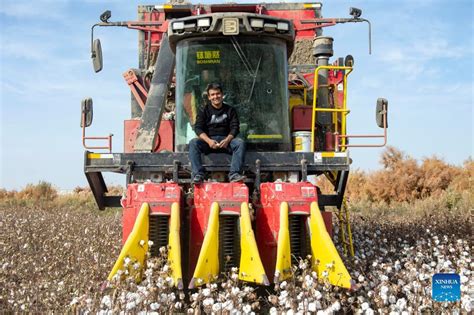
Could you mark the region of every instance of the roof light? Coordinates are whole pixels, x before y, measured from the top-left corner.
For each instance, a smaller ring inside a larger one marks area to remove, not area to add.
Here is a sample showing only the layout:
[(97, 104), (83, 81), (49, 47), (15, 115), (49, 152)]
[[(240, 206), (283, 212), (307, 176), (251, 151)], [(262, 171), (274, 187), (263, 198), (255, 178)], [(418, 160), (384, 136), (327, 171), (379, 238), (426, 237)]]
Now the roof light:
[(265, 23), (264, 26), (264, 30), (267, 32), (275, 32), (276, 28), (277, 28), (277, 24), (269, 23)]
[(252, 28), (256, 28), (260, 29), (263, 28), (264, 24), (264, 21), (261, 19), (251, 19), (250, 22)]
[(184, 30), (184, 22), (180, 21), (181, 22), (174, 22), (172, 25), (172, 29), (176, 31), (177, 30)]
[(278, 22), (277, 25), (277, 29), (280, 31), (288, 31), (289, 29), (289, 24), (285, 22)]
[(188, 23), (190, 24), (185, 24), (184, 27), (185, 31), (195, 31), (196, 27), (196, 23)]
[(210, 27), (211, 21), (211, 19), (209, 18), (202, 18), (197, 20), (197, 24), (198, 28), (203, 28)]

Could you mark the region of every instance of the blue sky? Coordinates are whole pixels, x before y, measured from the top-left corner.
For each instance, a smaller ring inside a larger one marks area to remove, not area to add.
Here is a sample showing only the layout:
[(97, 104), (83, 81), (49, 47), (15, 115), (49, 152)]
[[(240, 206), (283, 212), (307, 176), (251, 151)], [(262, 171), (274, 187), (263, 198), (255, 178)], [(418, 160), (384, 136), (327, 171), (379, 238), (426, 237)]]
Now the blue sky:
[[(123, 150), (123, 120), (129, 117), (130, 92), (122, 77), (123, 72), (137, 65), (137, 32), (123, 28), (101, 28), (95, 34), (101, 38), (104, 55), (104, 70), (98, 74), (93, 73), (90, 57), (90, 28), (106, 8), (112, 11), (112, 20), (135, 20), (137, 3), (148, 4), (152, 2), (112, 1), (87, 0), (83, 1), (46, 1), (0, 0), (0, 109), (0, 188), (20, 189), (27, 184), (45, 180), (63, 190), (87, 185), (83, 170), (83, 153), (80, 124), (80, 100), (87, 96), (94, 98), (94, 123), (88, 130), (88, 135), (103, 135), (114, 134), (114, 152)], [(363, 16), (372, 22), (372, 55), (368, 55), (367, 24), (345, 24), (325, 29), (325, 35), (334, 37), (335, 57), (351, 54), (355, 57), (355, 71), (350, 75), (348, 99), (350, 110), (348, 132), (353, 133), (377, 133), (381, 130), (375, 127), (374, 108), (377, 96), (389, 99), (389, 143), (418, 159), (435, 155), (457, 166), (473, 154), (473, 6), (471, 0), (437, 1), (426, 0), (414, 1), (331, 1), (323, 2), (323, 17), (348, 17), (349, 6), (363, 9)], [(368, 170), (380, 169), (379, 159), (382, 149), (356, 149), (351, 150), (353, 167)], [(108, 176), (108, 181), (117, 184), (124, 183), (124, 177)]]

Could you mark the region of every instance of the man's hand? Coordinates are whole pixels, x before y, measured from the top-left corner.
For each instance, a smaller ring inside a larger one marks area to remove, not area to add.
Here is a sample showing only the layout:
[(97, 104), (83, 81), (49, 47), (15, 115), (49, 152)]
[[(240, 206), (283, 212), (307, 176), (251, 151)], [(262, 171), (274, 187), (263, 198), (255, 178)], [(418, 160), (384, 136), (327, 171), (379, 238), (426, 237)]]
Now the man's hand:
[(209, 139), (211, 140), (208, 143), (209, 147), (212, 149), (216, 149), (220, 148), (219, 144), (220, 145), (216, 140)]
[(218, 145), (219, 148), (227, 148), (229, 144), (234, 137), (232, 135), (228, 135), (226, 138), (221, 141)]

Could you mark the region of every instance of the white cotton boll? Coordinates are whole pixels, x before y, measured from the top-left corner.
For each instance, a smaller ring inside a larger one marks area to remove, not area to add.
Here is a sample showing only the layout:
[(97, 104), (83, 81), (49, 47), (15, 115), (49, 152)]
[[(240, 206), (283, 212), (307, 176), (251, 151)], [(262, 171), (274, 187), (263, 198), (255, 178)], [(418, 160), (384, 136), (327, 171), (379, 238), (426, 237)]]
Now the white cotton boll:
[(221, 313), (222, 311), (222, 303), (215, 303), (212, 307), (212, 311), (215, 313)]
[(406, 298), (403, 298), (399, 299), (396, 303), (396, 304), (399, 310), (401, 310), (405, 309), (405, 308), (407, 304), (406, 300), (404, 299)]
[(206, 298), (205, 300), (204, 298), (203, 305), (203, 306), (208, 307), (206, 306), (210, 306), (214, 304), (214, 299), (210, 298)]
[(303, 270), (307, 269), (308, 265), (307, 265), (306, 261), (302, 260), (299, 262), (299, 268)]
[(395, 296), (394, 295), (390, 295), (388, 299), (389, 303), (391, 304), (395, 304), (397, 300)]
[(311, 312), (316, 312), (316, 304), (312, 302), (308, 304), (308, 311)]
[(388, 281), (389, 278), (385, 275), (381, 275), (380, 278), (381, 281)]
[(132, 302), (128, 302), (126, 305), (126, 310), (131, 310), (135, 308), (136, 306), (136, 304), (133, 300)]
[(288, 282), (284, 281), (280, 283), (280, 287), (281, 289), (285, 289), (286, 285), (287, 287), (287, 283)]
[(223, 309), (230, 311), (230, 310), (234, 309), (234, 305), (232, 300), (229, 300), (225, 301), (222, 305)]
[(362, 275), (359, 275), (358, 280), (359, 282), (363, 282), (365, 279), (366, 278)]
[(231, 290), (231, 294), (234, 295), (238, 295), (240, 291), (241, 290), (237, 287), (233, 287)]
[(318, 310), (316, 314), (319, 315), (327, 315), (325, 311), (323, 310)]
[(376, 261), (372, 263), (372, 267), (376, 267), (378, 264)]
[(275, 307), (271, 307), (273, 308), (270, 308), (270, 314), (273, 315), (277, 315), (278, 313), (277, 309)]
[(174, 309), (178, 309), (182, 308), (182, 303), (180, 302), (176, 302), (174, 306), (176, 308)]
[(337, 301), (335, 302), (331, 305), (331, 310), (335, 312), (339, 311), (341, 309), (341, 305), (340, 302)]
[(110, 309), (112, 305), (112, 301), (110, 297), (111, 296), (106, 295), (102, 298), (101, 302), (101, 306), (102, 305)]
[(159, 309), (160, 308), (160, 304), (155, 302), (153, 303), (151, 303), (150, 306), (151, 310), (155, 311)]
[(316, 300), (320, 300), (322, 297), (322, 296), (321, 292), (316, 290), (314, 293), (314, 295), (313, 295)]
[(362, 303), (361, 308), (363, 311), (367, 310), (369, 308), (369, 304), (367, 302), (363, 302), (365, 303)]
[(367, 315), (373, 315), (375, 314), (374, 310), (369, 307), (367, 310), (366, 309), (364, 314)]
[(197, 301), (199, 297), (199, 294), (197, 293), (193, 293), (191, 296), (191, 300), (193, 301)]

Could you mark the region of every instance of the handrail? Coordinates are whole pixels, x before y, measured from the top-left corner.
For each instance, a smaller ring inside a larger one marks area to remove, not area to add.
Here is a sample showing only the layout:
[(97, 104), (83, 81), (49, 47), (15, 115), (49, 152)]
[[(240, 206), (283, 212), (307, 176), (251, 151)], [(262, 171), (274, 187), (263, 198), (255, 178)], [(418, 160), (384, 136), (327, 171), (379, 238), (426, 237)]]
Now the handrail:
[[(363, 135), (365, 134), (359, 135), (336, 135), (335, 140), (336, 152), (340, 147), (342, 148), (355, 147), (382, 147), (386, 145), (387, 141), (387, 104), (384, 103), (382, 106), (383, 106), (383, 113), (384, 111), (383, 120), (383, 124), (384, 134), (382, 135)], [(343, 144), (339, 144), (339, 139), (341, 138), (344, 140), (348, 138), (382, 138), (385, 140), (382, 144), (350, 145)]]
[[(346, 101), (347, 93), (347, 79), (348, 75), (352, 72), (352, 67), (342, 66), (318, 66), (315, 70), (314, 74), (313, 95), (312, 125), (311, 128), (311, 151), (314, 152), (314, 140), (316, 117), (316, 111), (327, 112), (331, 112), (336, 113), (341, 112), (345, 114), (342, 115), (341, 126), (341, 135), (346, 135), (346, 116), (351, 111), (347, 109)], [(316, 108), (317, 101), (318, 79), (318, 74), (321, 69), (336, 70), (348, 70), (344, 73), (343, 82), (343, 109), (335, 108)], [(344, 145), (345, 145), (345, 137), (341, 137)], [(336, 117), (336, 125), (337, 123), (337, 115)]]
[[(108, 136), (98, 137), (86, 137), (85, 132), (86, 125), (85, 127), (86, 114), (84, 110), (82, 113), (82, 143), (84, 148), (87, 149), (105, 149), (109, 150), (110, 154), (112, 151), (112, 140), (113, 134), (109, 134)], [(108, 140), (108, 145), (106, 146), (87, 146), (86, 144), (86, 140)]]

